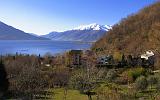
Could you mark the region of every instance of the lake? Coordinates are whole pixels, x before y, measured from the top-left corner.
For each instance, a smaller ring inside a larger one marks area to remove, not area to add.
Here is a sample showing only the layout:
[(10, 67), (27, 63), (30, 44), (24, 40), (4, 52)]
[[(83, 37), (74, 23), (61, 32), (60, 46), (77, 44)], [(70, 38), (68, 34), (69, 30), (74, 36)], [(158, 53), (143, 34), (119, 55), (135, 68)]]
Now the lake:
[(57, 54), (58, 53), (62, 53), (66, 51), (73, 50), (71, 49), (78, 50), (83, 50), (88, 49), (90, 48), (92, 44), (90, 43), (75, 42), (63, 41), (56, 41), (46, 40), (48, 41), (42, 40), (37, 41), (31, 40), (32, 41), (28, 40), (0, 40), (0, 53), (1, 55), (10, 54), (15, 54), (17, 51), (17, 53), (26, 54), (33, 54), (40, 55), (38, 54), (45, 55), (47, 53), (49, 53), (53, 55)]

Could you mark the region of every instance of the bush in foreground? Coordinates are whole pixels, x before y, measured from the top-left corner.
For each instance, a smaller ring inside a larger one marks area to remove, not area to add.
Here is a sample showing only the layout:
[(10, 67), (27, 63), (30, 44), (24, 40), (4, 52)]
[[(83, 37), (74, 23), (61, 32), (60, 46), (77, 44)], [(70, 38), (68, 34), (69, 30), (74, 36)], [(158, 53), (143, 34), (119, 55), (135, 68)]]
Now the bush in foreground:
[(147, 79), (143, 76), (141, 76), (137, 78), (135, 82), (135, 89), (138, 91), (143, 91), (147, 89), (148, 84)]

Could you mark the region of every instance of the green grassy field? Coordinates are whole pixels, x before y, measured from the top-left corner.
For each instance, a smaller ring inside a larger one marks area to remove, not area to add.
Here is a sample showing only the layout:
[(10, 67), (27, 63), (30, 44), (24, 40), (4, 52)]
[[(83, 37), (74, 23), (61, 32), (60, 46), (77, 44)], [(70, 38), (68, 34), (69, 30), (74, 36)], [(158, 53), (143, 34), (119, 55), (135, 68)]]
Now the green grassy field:
[[(121, 100), (139, 100), (139, 98), (142, 98), (146, 100), (154, 100), (153, 96), (156, 95), (157, 95), (156, 98), (158, 98), (160, 94), (154, 89), (150, 90), (147, 90), (143, 92), (137, 92), (136, 94), (132, 94), (132, 97), (130, 92), (134, 90), (131, 89), (130, 91), (127, 86), (128, 85), (119, 85), (112, 83), (105, 83), (101, 84), (98, 88), (94, 90), (97, 93), (102, 93), (102, 94), (104, 93), (105, 95), (98, 95), (100, 96), (102, 100), (106, 100), (106, 98), (108, 98), (107, 100), (110, 100), (111, 98), (115, 100), (120, 100), (117, 98), (120, 98), (120, 96), (125, 96), (123, 97), (124, 99), (119, 99)], [(50, 100), (88, 100), (88, 96), (83, 94), (82, 94), (77, 90), (68, 89), (67, 91), (63, 88), (57, 88), (53, 89), (50, 89), (46, 91), (48, 93), (46, 93), (47, 95), (43, 94), (39, 95), (40, 97), (39, 99), (45, 100), (43, 99)], [(92, 100), (97, 100), (97, 95), (93, 95), (92, 98)], [(117, 89), (117, 93), (116, 91)], [(154, 99), (156, 100), (158, 100), (156, 99)], [(160, 99), (158, 99), (159, 100), (160, 100)]]
[[(65, 95), (65, 89), (63, 88), (59, 88), (55, 89), (48, 90), (53, 92), (53, 96), (52, 96), (54, 100), (88, 100), (88, 96), (83, 94), (80, 94), (78, 90), (67, 90), (66, 94), (66, 98)], [(96, 96), (92, 96), (92, 99), (95, 100), (96, 100)]]

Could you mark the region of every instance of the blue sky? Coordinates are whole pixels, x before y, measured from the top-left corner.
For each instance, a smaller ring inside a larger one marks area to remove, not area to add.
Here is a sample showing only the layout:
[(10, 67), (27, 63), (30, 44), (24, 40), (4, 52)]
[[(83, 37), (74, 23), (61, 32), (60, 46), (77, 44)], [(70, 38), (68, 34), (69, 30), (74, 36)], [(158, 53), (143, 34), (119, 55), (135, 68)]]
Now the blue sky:
[(46, 34), (52, 31), (62, 31), (66, 30), (71, 29), (80, 25), (87, 24), (96, 23), (100, 24), (113, 25), (118, 22), (123, 18), (131, 14), (136, 12), (141, 9), (145, 6), (151, 4), (157, 0), (0, 0), (0, 21), (17, 28), (23, 30), (23, 31), (38, 34)]

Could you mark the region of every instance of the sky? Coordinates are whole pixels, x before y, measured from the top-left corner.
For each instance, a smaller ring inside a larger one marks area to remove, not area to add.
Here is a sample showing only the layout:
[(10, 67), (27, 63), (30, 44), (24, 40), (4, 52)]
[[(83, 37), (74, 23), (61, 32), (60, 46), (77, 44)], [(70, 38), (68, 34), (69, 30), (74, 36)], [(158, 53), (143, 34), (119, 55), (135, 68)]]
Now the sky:
[(34, 33), (39, 35), (46, 34), (53, 31), (63, 31), (67, 30), (72, 29), (80, 25), (85, 25), (93, 23), (96, 23), (104, 25), (113, 25), (119, 22), (121, 19), (126, 17), (137, 12), (144, 7), (155, 2), (157, 0), (0, 0), (0, 21), (1, 21), (16, 28), (24, 31), (30, 33)]

